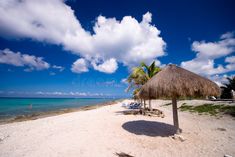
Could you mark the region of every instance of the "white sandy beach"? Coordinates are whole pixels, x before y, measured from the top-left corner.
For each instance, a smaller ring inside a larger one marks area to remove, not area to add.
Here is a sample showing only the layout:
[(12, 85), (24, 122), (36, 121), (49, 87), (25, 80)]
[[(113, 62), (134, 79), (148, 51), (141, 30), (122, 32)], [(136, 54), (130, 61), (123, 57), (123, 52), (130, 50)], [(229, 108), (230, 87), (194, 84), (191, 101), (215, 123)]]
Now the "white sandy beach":
[[(123, 152), (136, 157), (182, 157), (190, 156), (193, 157), (222, 157), (227, 154), (235, 157), (235, 119), (229, 116), (225, 116), (218, 118), (211, 116), (194, 114), (187, 112), (179, 112), (179, 118), (180, 126), (183, 130), (182, 136), (186, 139), (185, 141), (175, 140), (171, 137), (173, 133), (171, 104), (170, 106), (159, 107), (171, 101), (158, 100), (153, 102), (153, 106), (163, 111), (165, 115), (165, 118), (155, 117), (151, 117), (139, 115), (124, 115), (119, 112), (125, 110), (120, 103), (113, 105), (101, 107), (97, 109), (70, 113), (28, 121), (0, 125), (0, 157), (90, 157), (106, 157), (117, 156), (116, 153)], [(205, 103), (202, 101), (186, 101), (187, 104), (200, 103)]]

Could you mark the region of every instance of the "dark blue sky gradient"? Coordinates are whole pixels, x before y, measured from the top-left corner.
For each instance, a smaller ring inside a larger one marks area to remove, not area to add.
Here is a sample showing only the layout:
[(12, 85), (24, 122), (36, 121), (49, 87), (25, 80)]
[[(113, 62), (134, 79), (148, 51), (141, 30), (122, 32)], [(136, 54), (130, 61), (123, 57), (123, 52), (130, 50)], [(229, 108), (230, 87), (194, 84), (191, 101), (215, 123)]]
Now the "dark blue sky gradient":
[[(92, 31), (97, 16), (102, 15), (106, 17), (114, 17), (119, 20), (128, 15), (135, 17), (140, 22), (142, 18), (142, 15), (149, 11), (153, 14), (153, 19), (152, 23), (161, 31), (161, 36), (167, 45), (166, 51), (168, 55), (158, 58), (164, 64), (172, 63), (179, 64), (183, 61), (192, 60), (195, 56), (195, 52), (192, 52), (191, 45), (193, 41), (215, 41), (219, 40), (220, 35), (227, 32), (235, 30), (235, 0), (181, 0), (177, 1), (171, 0), (130, 0), (126, 1), (114, 0), (110, 1), (98, 0), (94, 1), (82, 0), (68, 1), (65, 3), (69, 5), (75, 12), (77, 18), (85, 30)], [(64, 50), (61, 46), (41, 42), (33, 41), (29, 39), (8, 39), (0, 37), (0, 50), (7, 48), (15, 52), (20, 51), (20, 52), (45, 58), (44, 60), (53, 65), (59, 65), (65, 67), (63, 73), (52, 69), (41, 71), (24, 72), (22, 67), (16, 67), (9, 65), (0, 64), (0, 70), (1, 74), (0, 81), (0, 91), (3, 93), (12, 92), (28, 92), (32, 93), (40, 91), (45, 92), (52, 92), (56, 91), (65, 92), (76, 91), (94, 93), (102, 93), (111, 96), (116, 96), (121, 97), (130, 95), (124, 92), (126, 85), (119, 81), (128, 76), (128, 69), (120, 64), (118, 70), (112, 74), (107, 74), (96, 71), (92, 69), (87, 73), (76, 74), (71, 72), (71, 64), (80, 57)], [(223, 64), (222, 59), (215, 62)], [(55, 72), (57, 75), (50, 75), (51, 72)]]

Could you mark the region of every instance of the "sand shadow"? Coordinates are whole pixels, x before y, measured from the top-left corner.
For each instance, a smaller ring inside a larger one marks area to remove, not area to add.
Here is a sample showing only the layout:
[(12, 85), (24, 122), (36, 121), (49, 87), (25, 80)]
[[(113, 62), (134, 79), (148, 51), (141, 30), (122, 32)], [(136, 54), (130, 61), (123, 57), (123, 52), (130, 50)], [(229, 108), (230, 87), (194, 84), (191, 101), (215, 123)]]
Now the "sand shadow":
[(152, 121), (139, 120), (137, 121), (133, 121), (127, 122), (122, 125), (123, 129), (127, 130), (128, 132), (133, 133), (137, 135), (144, 135), (154, 137), (156, 136), (167, 137), (171, 136), (175, 134), (177, 130), (176, 129), (173, 125), (168, 124), (160, 122)]

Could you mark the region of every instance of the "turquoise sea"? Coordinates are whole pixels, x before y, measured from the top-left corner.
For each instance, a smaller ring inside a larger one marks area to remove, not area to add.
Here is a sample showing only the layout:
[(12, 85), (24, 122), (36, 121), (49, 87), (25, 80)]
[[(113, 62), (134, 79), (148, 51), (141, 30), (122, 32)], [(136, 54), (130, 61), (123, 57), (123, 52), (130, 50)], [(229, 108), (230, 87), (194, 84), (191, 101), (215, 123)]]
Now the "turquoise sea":
[(83, 106), (94, 105), (114, 100), (115, 99), (105, 98), (0, 98), (0, 120), (3, 119), (12, 118), (23, 115), (30, 115), (36, 113), (43, 112), (54, 111), (73, 108), (78, 108)]

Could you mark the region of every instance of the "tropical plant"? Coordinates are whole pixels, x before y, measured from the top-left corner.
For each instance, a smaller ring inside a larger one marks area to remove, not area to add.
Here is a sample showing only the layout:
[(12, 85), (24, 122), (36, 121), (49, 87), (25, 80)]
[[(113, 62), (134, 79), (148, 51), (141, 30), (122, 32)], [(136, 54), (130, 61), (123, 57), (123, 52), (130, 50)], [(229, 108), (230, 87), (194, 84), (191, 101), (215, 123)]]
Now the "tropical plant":
[(127, 81), (129, 84), (127, 91), (128, 91), (133, 88), (134, 88), (133, 93), (134, 97), (137, 94), (141, 87), (143, 85), (151, 78), (157, 73), (161, 70), (160, 69), (159, 67), (155, 65), (155, 61), (154, 60), (150, 66), (148, 66), (143, 62), (139, 65), (141, 66), (135, 67), (133, 68), (131, 74), (128, 76)]
[(228, 82), (228, 83), (225, 84), (221, 87), (222, 91), (221, 98), (224, 99), (231, 99), (233, 97), (232, 94), (232, 90), (234, 90), (235, 92), (235, 76), (234, 76), (230, 78), (229, 77), (227, 78)]
[(153, 63), (149, 66), (148, 66), (143, 62), (141, 63), (141, 67), (143, 67), (144, 68), (147, 75), (146, 74), (147, 79), (149, 79), (153, 77), (154, 75), (160, 71), (160, 68), (159, 67), (155, 65), (155, 61), (153, 61)]

